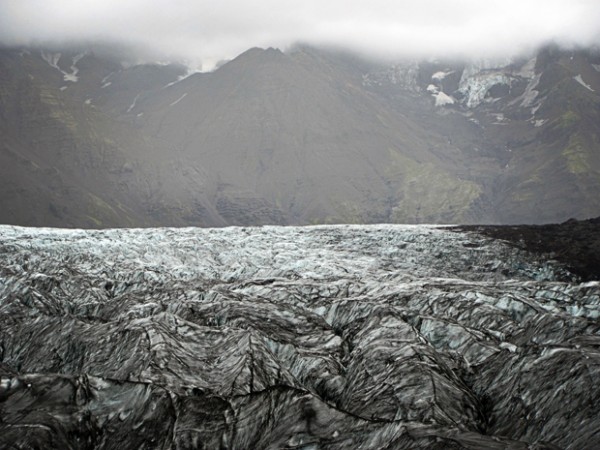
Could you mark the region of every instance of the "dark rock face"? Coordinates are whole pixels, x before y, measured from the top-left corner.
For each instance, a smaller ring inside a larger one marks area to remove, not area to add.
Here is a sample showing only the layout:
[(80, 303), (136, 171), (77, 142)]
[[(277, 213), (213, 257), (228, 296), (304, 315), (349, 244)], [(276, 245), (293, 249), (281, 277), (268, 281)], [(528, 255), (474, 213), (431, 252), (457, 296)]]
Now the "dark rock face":
[(579, 221), (572, 219), (560, 224), (507, 226), (463, 226), (456, 228), (461, 231), (476, 231), (496, 239), (502, 239), (525, 250), (545, 255), (549, 258), (554, 258), (567, 266), (570, 272), (577, 275), (584, 281), (600, 280), (600, 218)]
[(413, 226), (348, 226), (293, 228), (164, 229), (85, 231), (3, 227), (0, 235), (0, 447), (84, 449), (168, 448), (441, 449), (593, 448), (599, 444), (600, 384), (600, 283), (576, 283), (562, 266), (479, 234)]

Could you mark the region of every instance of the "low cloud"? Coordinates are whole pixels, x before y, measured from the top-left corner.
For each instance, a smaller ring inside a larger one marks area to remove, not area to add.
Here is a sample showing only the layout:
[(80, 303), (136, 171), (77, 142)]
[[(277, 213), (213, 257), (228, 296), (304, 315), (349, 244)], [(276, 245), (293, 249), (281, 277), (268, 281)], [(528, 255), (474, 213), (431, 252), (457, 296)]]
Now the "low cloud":
[(251, 47), (276, 47), (284, 49), (296, 43), (323, 45), (358, 51), (369, 56), (389, 58), (421, 56), (454, 57), (466, 56), (483, 57), (499, 57), (530, 50), (551, 40), (566, 46), (587, 46), (600, 44), (600, 3), (596, 0), (486, 0), (368, 0), (305, 0), (292, 3), (279, 0), (222, 0), (218, 2), (187, 0), (87, 0), (3, 0), (0, 4), (0, 42), (5, 45), (22, 45), (90, 41), (98, 40), (149, 48), (168, 56), (203, 62), (207, 67), (221, 60), (231, 58)]

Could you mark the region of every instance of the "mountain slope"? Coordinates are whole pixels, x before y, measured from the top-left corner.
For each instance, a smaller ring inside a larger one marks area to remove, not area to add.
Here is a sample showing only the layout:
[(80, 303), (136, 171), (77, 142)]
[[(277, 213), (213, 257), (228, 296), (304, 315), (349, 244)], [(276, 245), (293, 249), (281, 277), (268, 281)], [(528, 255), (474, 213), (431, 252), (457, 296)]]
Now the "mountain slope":
[[(407, 194), (403, 188), (424, 173), (446, 181), (444, 186), (429, 182), (430, 196), (440, 198), (439, 204), (422, 213), (424, 221), (441, 221), (453, 203), (448, 193), (448, 183), (476, 198), (477, 189), (466, 181), (458, 180), (453, 172), (457, 161), (447, 165), (429, 147), (442, 141), (442, 137), (424, 131), (415, 120), (397, 115), (379, 98), (361, 88), (360, 80), (328, 61), (303, 51), (287, 55), (275, 50), (252, 49), (211, 74), (192, 76), (139, 104), (142, 125), (156, 132), (155, 137), (167, 146), (163, 154), (171, 158), (175, 153), (207, 176), (217, 207), (230, 223), (243, 223), (243, 204), (249, 201), (266, 201), (274, 214), (266, 219), (279, 223), (299, 223), (332, 221), (369, 222), (390, 220), (394, 209), (398, 220), (414, 221), (418, 214), (417, 206), (407, 203), (399, 209), (400, 194)], [(462, 196), (463, 209), (467, 210), (471, 198)]]
[(599, 212), (600, 172), (600, 54), (596, 51), (563, 51), (551, 45), (540, 50), (533, 58), (504, 61), (484, 61), (466, 64), (447, 62), (407, 63), (374, 71), (366, 77), (366, 86), (386, 97), (401, 110), (410, 110), (424, 118), (431, 126), (445, 133), (451, 141), (480, 162), (471, 166), (475, 178), (483, 190), (485, 202), (494, 206), (487, 210), (492, 221), (509, 223), (561, 221), (570, 217), (592, 217)]
[(2, 171), (0, 190), (2, 197), (2, 220), (7, 223), (30, 223), (35, 225), (104, 226), (109, 224), (132, 225), (144, 219), (144, 213), (134, 207), (135, 198), (112, 187), (121, 180), (118, 173), (119, 167), (127, 164), (128, 158), (114, 141), (119, 137), (129, 140), (136, 138), (128, 127), (65, 96), (58, 86), (65, 80), (58, 70), (28, 60), (28, 55), (9, 54), (5, 52), (0, 59), (1, 82), (0, 87), (1, 132), (0, 155)]
[(116, 57), (91, 51), (1, 50), (0, 92), (2, 180), (2, 222), (35, 225), (104, 226), (298, 224), (337, 222), (428, 222), (447, 223), (556, 221), (600, 214), (599, 98), (600, 84), (599, 60), (592, 52), (565, 52), (549, 47), (532, 59), (495, 63), (415, 62), (383, 67), (345, 55), (300, 47), (287, 53), (253, 48), (211, 73), (189, 74), (183, 66), (122, 64)]

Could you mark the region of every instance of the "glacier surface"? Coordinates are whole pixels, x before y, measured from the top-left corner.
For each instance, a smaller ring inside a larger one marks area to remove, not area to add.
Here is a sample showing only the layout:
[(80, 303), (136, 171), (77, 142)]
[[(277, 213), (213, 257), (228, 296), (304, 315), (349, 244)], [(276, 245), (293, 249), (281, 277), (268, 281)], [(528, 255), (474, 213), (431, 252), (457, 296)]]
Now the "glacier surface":
[(116, 449), (121, 448), (214, 448), (379, 449), (418, 448), (515, 449), (594, 448), (600, 441), (600, 282), (581, 283), (558, 264), (480, 234), (430, 226), (345, 226), (196, 229), (120, 229), (96, 231), (0, 227), (0, 448)]

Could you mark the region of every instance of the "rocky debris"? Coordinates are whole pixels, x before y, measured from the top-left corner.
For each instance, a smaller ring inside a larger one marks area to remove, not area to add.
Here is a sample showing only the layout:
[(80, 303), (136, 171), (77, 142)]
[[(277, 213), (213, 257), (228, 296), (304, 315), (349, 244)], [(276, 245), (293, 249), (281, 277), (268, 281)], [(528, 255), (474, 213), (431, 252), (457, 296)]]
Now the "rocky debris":
[(600, 284), (596, 281), (581, 283), (559, 263), (478, 233), (432, 227), (385, 225), (200, 229), (119, 229), (94, 231), (0, 227), (0, 448), (116, 449), (121, 448), (265, 448), (340, 449), (344, 448), (513, 449), (593, 448), (600, 443), (597, 418), (600, 412)]
[(561, 224), (508, 226), (462, 226), (457, 229), (463, 231), (476, 231), (492, 238), (505, 240), (514, 245), (525, 250), (545, 255), (549, 258), (554, 258), (567, 266), (570, 272), (577, 275), (584, 281), (600, 280), (600, 217), (592, 219), (580, 221), (571, 219)]

